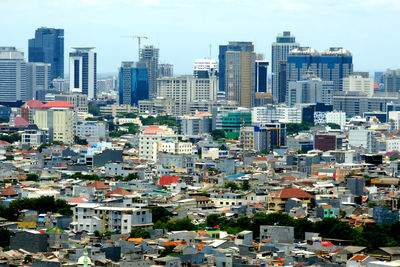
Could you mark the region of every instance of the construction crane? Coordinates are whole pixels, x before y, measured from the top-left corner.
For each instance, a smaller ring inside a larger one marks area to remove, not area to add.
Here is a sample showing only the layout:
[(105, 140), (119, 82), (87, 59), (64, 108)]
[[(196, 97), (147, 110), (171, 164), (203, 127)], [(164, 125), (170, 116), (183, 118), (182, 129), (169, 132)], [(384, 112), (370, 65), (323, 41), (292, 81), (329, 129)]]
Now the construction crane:
[(140, 55), (141, 43), (141, 39), (147, 39), (149, 38), (145, 36), (129, 35), (123, 35), (120, 37), (125, 38), (130, 38), (134, 39), (137, 38), (138, 42), (138, 62), (140, 59)]

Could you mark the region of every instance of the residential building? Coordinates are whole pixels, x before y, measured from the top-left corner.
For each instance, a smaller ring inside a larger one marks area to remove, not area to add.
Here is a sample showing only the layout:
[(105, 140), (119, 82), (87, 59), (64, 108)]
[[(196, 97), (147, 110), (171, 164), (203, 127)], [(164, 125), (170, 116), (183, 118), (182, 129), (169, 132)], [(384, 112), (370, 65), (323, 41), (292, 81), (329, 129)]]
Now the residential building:
[(89, 99), (95, 99), (97, 96), (97, 53), (92, 51), (96, 47), (72, 47), (76, 50), (74, 52), (70, 52), (69, 56), (70, 60), (70, 91), (74, 93), (79, 93), (87, 95)]
[(74, 144), (74, 131), (75, 117), (74, 106), (67, 102), (49, 102), (41, 106), (43, 110), (36, 110), (34, 116), (34, 123), (42, 130), (48, 130), (49, 134), (49, 141), (60, 141), (66, 144)]
[(94, 122), (87, 121), (83, 122), (78, 122), (76, 125), (76, 135), (82, 138), (94, 137), (101, 138), (105, 139), (106, 135), (106, 124), (103, 122)]
[(287, 201), (291, 198), (295, 198), (299, 199), (303, 203), (309, 205), (311, 204), (311, 201), (313, 197), (312, 195), (303, 190), (295, 188), (286, 188), (288, 189), (283, 189), (274, 193), (270, 194), (268, 198), (268, 210), (274, 211), (277, 212), (284, 212), (285, 210), (285, 205)]
[(193, 76), (186, 75), (188, 76), (172, 77), (166, 77), (158, 79), (158, 97), (169, 98), (175, 101), (175, 115), (184, 115), (189, 114), (189, 108), (191, 102), (200, 100), (211, 101), (216, 101), (217, 83), (217, 77), (214, 76), (209, 78), (196, 78)]
[(278, 35), (275, 42), (272, 45), (272, 59), (271, 63), (272, 85), (272, 94), (274, 102), (281, 103), (285, 101), (286, 91), (286, 82), (283, 86), (279, 86), (280, 82), (279, 82), (281, 77), (284, 73), (279, 73), (280, 65), (286, 61), (290, 51), (295, 48), (300, 47), (299, 43), (296, 43), (295, 36), (291, 35), (290, 31), (284, 31), (282, 35)]
[(59, 29), (42, 27), (35, 30), (35, 38), (29, 40), (29, 45), (28, 62), (39, 62), (44, 63), (51, 64), (51, 74), (50, 79), (52, 80), (58, 78), (64, 78), (64, 29)]
[(21, 111), (21, 117), (28, 122), (30, 123), (28, 124), (32, 124), (35, 122), (33, 121), (34, 115), (36, 110), (40, 110), (42, 108), (43, 104), (41, 101), (37, 100), (29, 100), (26, 102), (20, 107)]
[(49, 141), (48, 138), (48, 132), (45, 130), (40, 130), (36, 128), (38, 127), (30, 127), (24, 131), (21, 135), (21, 142), (23, 145), (27, 145), (30, 147), (36, 147), (40, 145)]
[(83, 203), (73, 207), (74, 217), (73, 215), (74, 220), (72, 224), (75, 231), (87, 231), (92, 233), (97, 230), (98, 232), (111, 231), (118, 233), (130, 233), (134, 227), (147, 227), (152, 225), (152, 218), (150, 210), (138, 208), (118, 207), (105, 206), (95, 203)]
[(104, 116), (110, 115), (114, 117), (115, 117), (121, 114), (131, 113), (135, 113), (138, 112), (138, 108), (130, 105), (124, 105), (112, 104), (114, 105), (101, 106), (100, 109), (100, 113)]
[(228, 45), (220, 45), (219, 64), (219, 85), (220, 91), (225, 91), (227, 100), (238, 102), (241, 107), (251, 107), (254, 105), (255, 95), (255, 58), (254, 45), (250, 42), (229, 42)]
[(158, 72), (159, 49), (160, 48), (156, 48), (152, 45), (147, 45), (140, 49), (140, 62), (141, 62), (146, 64), (148, 79), (148, 97), (153, 98), (157, 96), (157, 78), (159, 77)]
[(26, 62), (24, 58), (24, 53), (18, 50), (14, 47), (0, 47), (0, 101), (7, 102), (13, 102), (21, 100), (24, 101), (28, 100), (27, 70)]
[(149, 126), (139, 135), (139, 158), (147, 160), (157, 162), (157, 156), (159, 143), (162, 139), (166, 139), (176, 140), (177, 137), (173, 130), (165, 126)]
[(191, 142), (178, 142), (174, 140), (170, 140), (166, 140), (160, 141), (158, 147), (158, 151), (160, 151), (164, 153), (173, 154), (184, 155), (182, 154), (188, 155), (192, 155), (193, 153), (193, 146)]
[(374, 82), (373, 78), (365, 78), (361, 76), (357, 75), (350, 75), (350, 76), (343, 78), (343, 91), (354, 91), (361, 92), (367, 94), (370, 98), (374, 93)]
[(119, 70), (119, 104), (137, 106), (139, 100), (145, 100), (149, 98), (149, 76), (148, 69), (146, 63), (141, 62), (137, 63), (133, 62), (123, 62)]

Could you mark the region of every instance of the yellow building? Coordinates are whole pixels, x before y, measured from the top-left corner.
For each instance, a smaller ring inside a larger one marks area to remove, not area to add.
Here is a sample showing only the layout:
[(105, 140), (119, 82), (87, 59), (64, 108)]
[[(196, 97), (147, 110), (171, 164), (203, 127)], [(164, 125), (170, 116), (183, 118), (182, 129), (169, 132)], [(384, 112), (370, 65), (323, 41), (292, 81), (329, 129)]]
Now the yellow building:
[(74, 144), (74, 133), (75, 115), (74, 106), (66, 102), (50, 102), (44, 105), (43, 104), (44, 109), (36, 111), (34, 117), (34, 123), (37, 125), (39, 129), (49, 129), (50, 140), (55, 141), (60, 141), (66, 144)]
[(311, 204), (311, 200), (313, 197), (312, 195), (303, 190), (294, 188), (286, 188), (271, 194), (268, 197), (268, 210), (274, 211), (277, 212), (284, 212), (285, 210), (285, 205), (288, 200), (288, 199), (293, 198), (298, 199), (303, 203), (309, 205)]

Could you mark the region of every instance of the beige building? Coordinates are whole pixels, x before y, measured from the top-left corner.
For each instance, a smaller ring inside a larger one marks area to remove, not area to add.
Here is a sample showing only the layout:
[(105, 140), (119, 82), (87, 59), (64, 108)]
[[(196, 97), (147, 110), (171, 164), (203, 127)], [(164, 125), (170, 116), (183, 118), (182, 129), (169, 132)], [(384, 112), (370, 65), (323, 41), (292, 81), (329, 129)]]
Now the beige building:
[(157, 154), (159, 149), (159, 145), (163, 139), (167, 139), (176, 140), (177, 136), (172, 129), (165, 126), (149, 126), (140, 134), (139, 141), (139, 158), (152, 161), (157, 161)]
[[(74, 133), (75, 117), (74, 110), (70, 107), (59, 105), (59, 107), (51, 107), (47, 109), (39, 110), (36, 111), (34, 117), (34, 123), (42, 130), (48, 130), (50, 136), (50, 141), (60, 141), (66, 144), (74, 144)], [(45, 105), (50, 103), (50, 102)]]
[(354, 91), (364, 93), (368, 95), (370, 98), (374, 93), (374, 79), (372, 78), (365, 78), (361, 76), (357, 75), (351, 75), (348, 77), (343, 78), (343, 91)]

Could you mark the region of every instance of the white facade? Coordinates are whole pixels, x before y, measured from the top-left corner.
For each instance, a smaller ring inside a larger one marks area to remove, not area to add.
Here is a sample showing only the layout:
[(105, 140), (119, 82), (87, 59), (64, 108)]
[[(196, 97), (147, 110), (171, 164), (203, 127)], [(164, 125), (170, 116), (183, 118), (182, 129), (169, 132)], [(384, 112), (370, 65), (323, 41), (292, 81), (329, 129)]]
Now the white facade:
[(348, 136), (350, 146), (361, 149), (367, 153), (377, 153), (378, 151), (378, 144), (373, 131), (362, 129), (358, 130), (354, 130), (353, 129), (349, 130), (349, 138)]
[(158, 150), (160, 152), (172, 154), (176, 154), (180, 155), (185, 154), (189, 155), (193, 154), (193, 146), (191, 142), (185, 142), (167, 141), (160, 141)]
[(100, 204), (90, 203), (85, 203), (83, 204), (79, 204), (73, 209), (74, 213), (74, 219), (72, 224), (75, 231), (87, 231), (91, 233), (95, 231), (103, 232), (103, 222), (105, 222), (106, 231), (113, 231), (119, 233), (130, 233), (132, 229), (132, 226), (147, 225), (151, 225), (152, 221), (151, 211), (147, 209), (101, 206)]
[(332, 112), (327, 112), (326, 115), (326, 123), (334, 123), (340, 126), (342, 130), (345, 125), (346, 121), (346, 113), (344, 112), (338, 111), (334, 111)]
[(389, 114), (389, 121), (393, 121), (394, 127), (397, 131), (398, 130), (400, 129), (400, 111), (390, 111)]
[(106, 134), (106, 127), (105, 123), (101, 122), (91, 122), (85, 121), (87, 122), (79, 122), (76, 126), (76, 135), (80, 137), (86, 138), (89, 137), (99, 137), (105, 138)]
[(387, 139), (386, 142), (386, 152), (389, 152), (400, 151), (400, 139)]
[(374, 93), (374, 79), (372, 78), (365, 78), (361, 76), (357, 75), (351, 75), (348, 77), (343, 78), (343, 91), (352, 91), (361, 92), (367, 94), (370, 98)]
[(292, 123), (301, 123), (302, 121), (302, 110), (294, 107), (279, 107), (278, 106), (277, 111), (279, 122)]
[(139, 158), (141, 159), (150, 160), (156, 162), (157, 160), (158, 147), (162, 139), (167, 139), (176, 140), (177, 138), (176, 134), (171, 129), (166, 126), (149, 126), (140, 134), (139, 141)]
[(184, 115), (189, 114), (190, 110), (189, 108), (192, 101), (203, 100), (212, 101), (216, 101), (217, 87), (218, 85), (216, 77), (204, 78), (196, 78), (192, 76), (182, 76), (177, 78), (173, 77), (158, 78), (158, 97), (171, 98), (175, 101), (175, 115)]
[(88, 95), (88, 99), (92, 99), (96, 98), (97, 89), (96, 74), (96, 52), (91, 51), (95, 47), (75, 47), (75, 52), (70, 52), (70, 91), (76, 93), (82, 93)]

